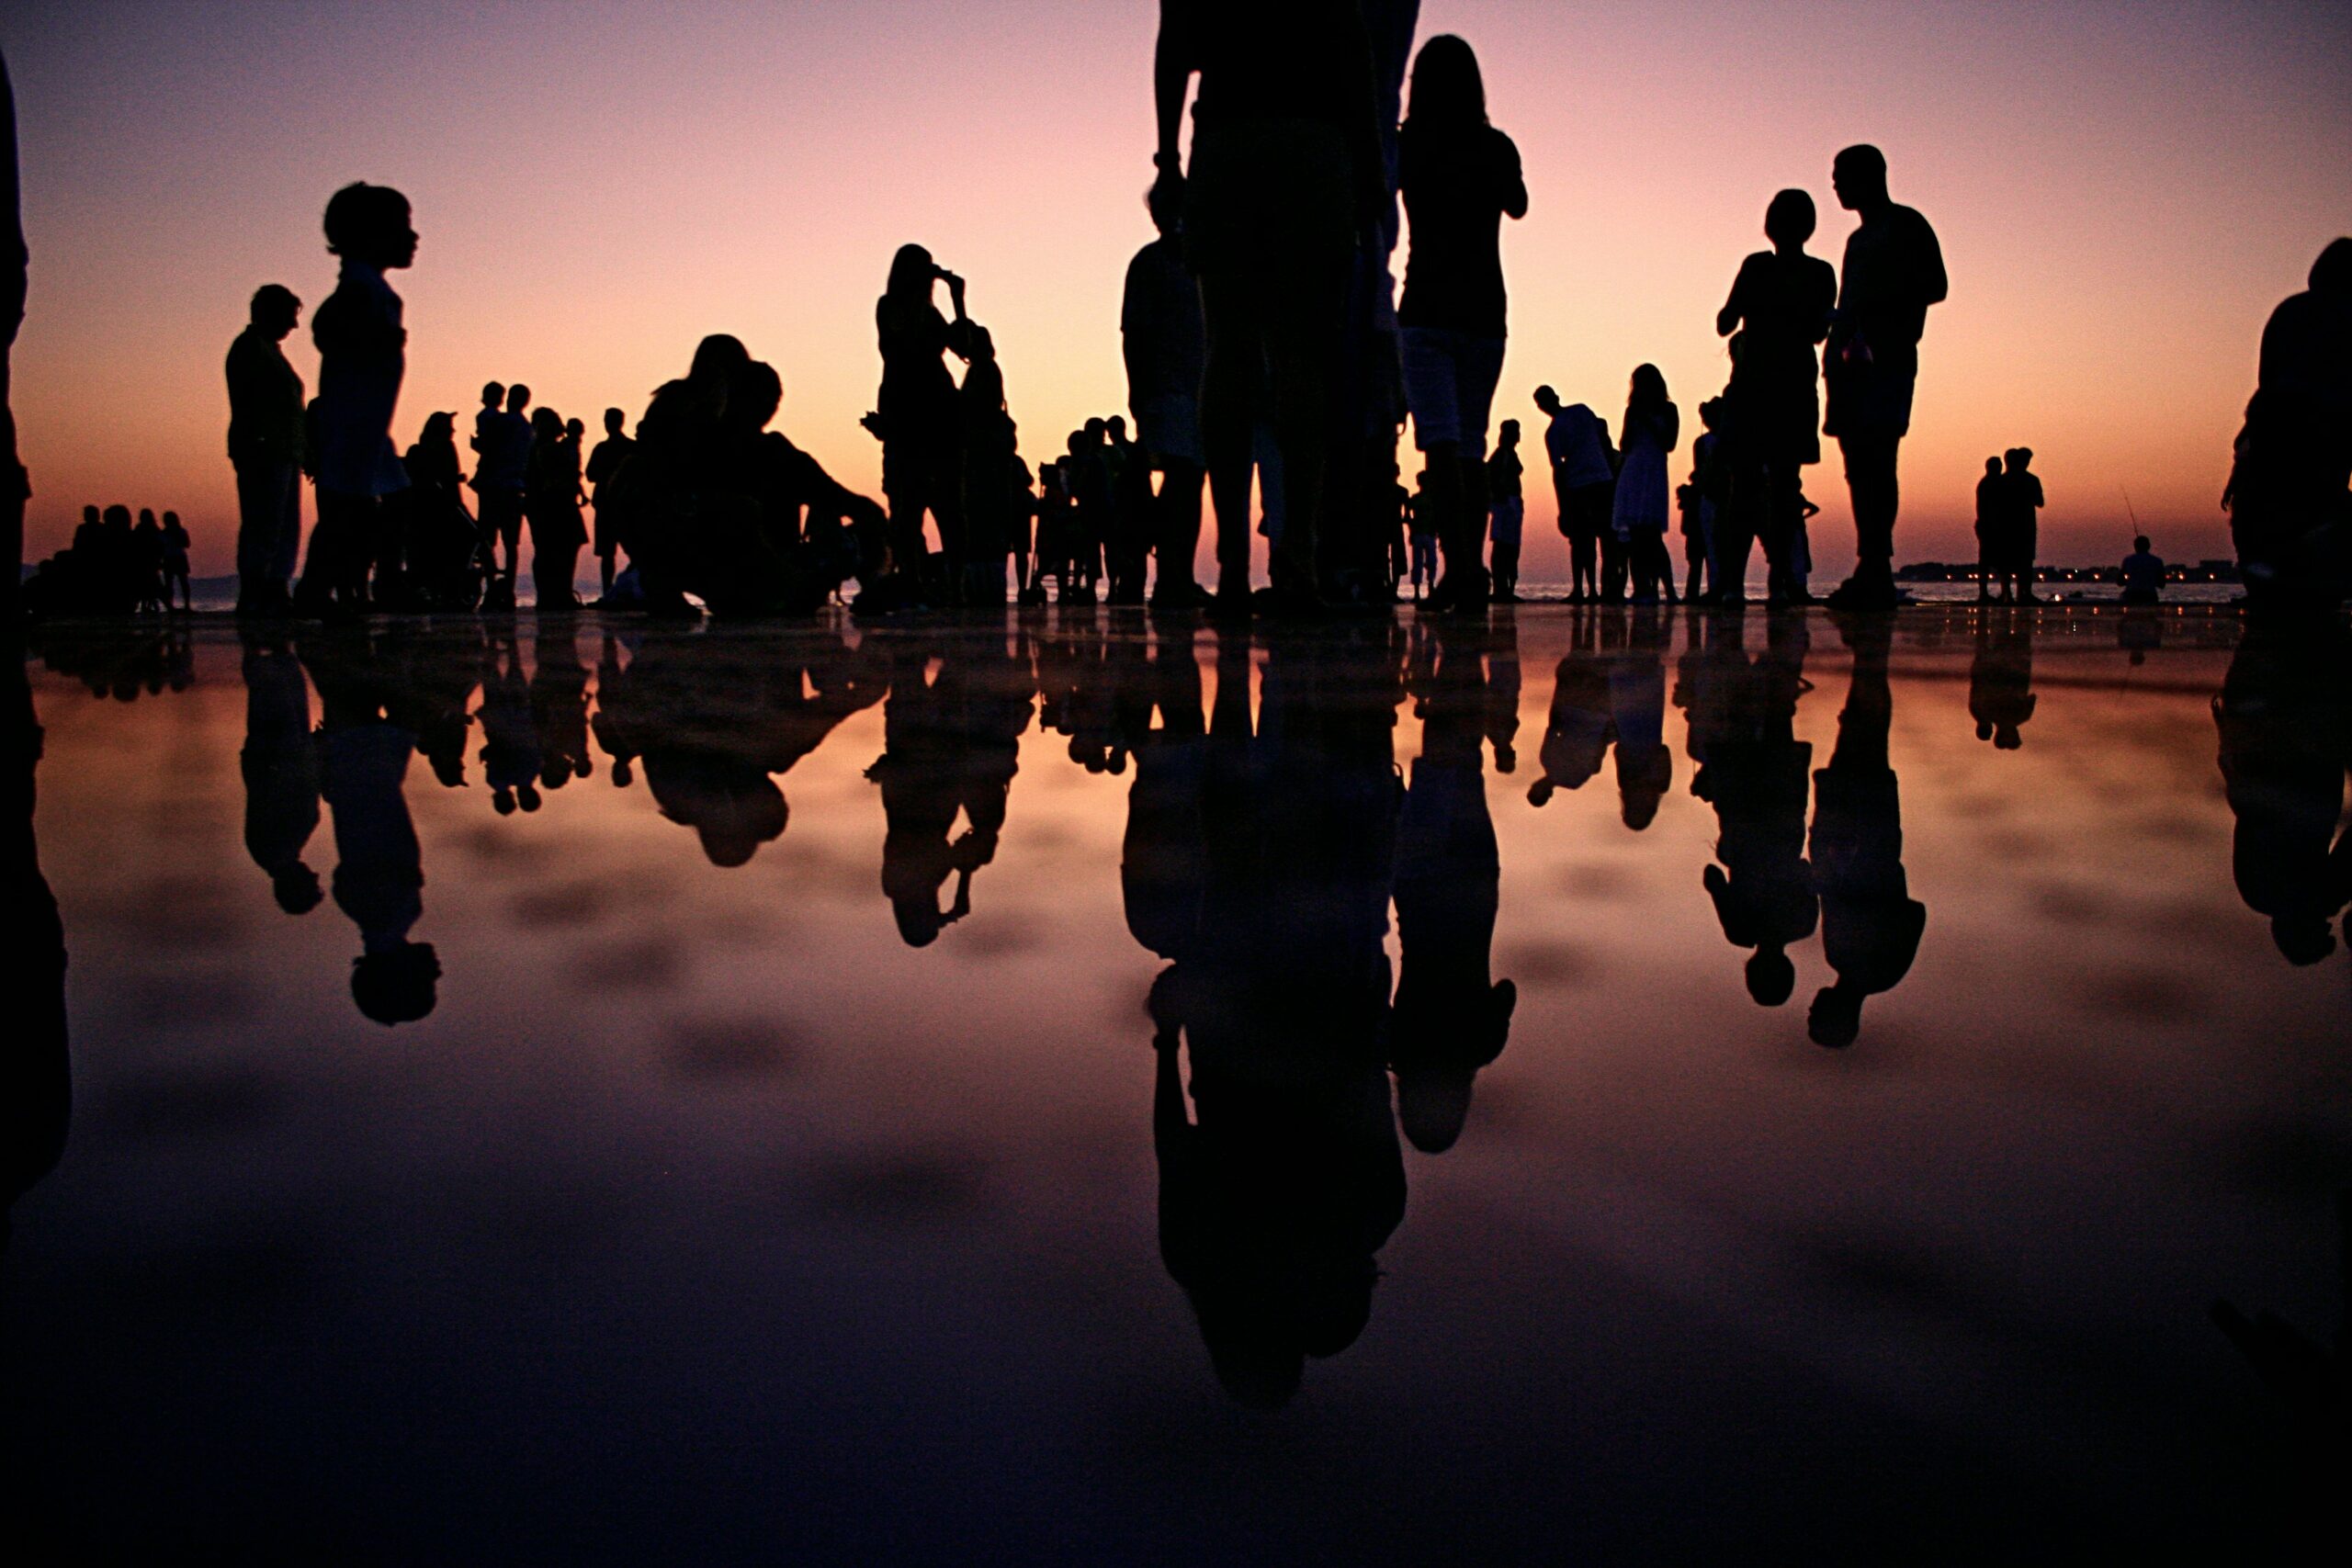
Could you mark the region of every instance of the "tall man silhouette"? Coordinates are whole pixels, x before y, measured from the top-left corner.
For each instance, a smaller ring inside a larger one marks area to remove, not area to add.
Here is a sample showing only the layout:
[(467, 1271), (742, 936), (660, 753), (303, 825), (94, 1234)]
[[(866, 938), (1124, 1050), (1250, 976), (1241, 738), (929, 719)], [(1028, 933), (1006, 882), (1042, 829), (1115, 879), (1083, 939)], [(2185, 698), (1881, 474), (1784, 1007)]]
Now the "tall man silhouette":
[[(1154, 68), (1159, 202), (1182, 196), (1185, 257), (1200, 278), (1207, 340), (1201, 416), (1217, 534), (1220, 608), (1247, 615), (1253, 429), (1268, 411), (1281, 448), (1283, 526), (1269, 562), (1277, 604), (1306, 610), (1320, 603), (1317, 531), (1324, 488), (1331, 382), (1343, 333), (1349, 276), (1361, 236), (1377, 231), (1388, 199), (1369, 40), (1357, 0), (1302, 0), (1272, 6), (1231, 0), (1162, 0)], [(1193, 73), (1200, 75), (1189, 168), (1179, 168), (1183, 103)]]
[(1885, 158), (1877, 148), (1863, 143), (1840, 151), (1833, 164), (1833, 183), (1841, 205), (1861, 220), (1847, 243), (1838, 306), (1828, 339), (1826, 432), (1838, 438), (1843, 454), (1856, 529), (1857, 564), (1853, 577), (1830, 597), (1832, 606), (1849, 609), (1890, 609), (1899, 601), (1893, 576), (1893, 533), (1898, 509), (1897, 453), (1910, 421), (1920, 341), (1928, 308), (1947, 299), (1948, 280), (1937, 236), (1922, 214), (1888, 197)]
[(236, 474), (240, 517), (237, 553), (239, 614), (273, 614), (285, 608), (300, 547), (300, 495), (305, 386), (278, 346), (299, 323), (301, 300), (282, 285), (266, 284), (254, 292), (249, 307), (249, 324), (232, 344), (224, 365), (231, 406), (228, 453)]

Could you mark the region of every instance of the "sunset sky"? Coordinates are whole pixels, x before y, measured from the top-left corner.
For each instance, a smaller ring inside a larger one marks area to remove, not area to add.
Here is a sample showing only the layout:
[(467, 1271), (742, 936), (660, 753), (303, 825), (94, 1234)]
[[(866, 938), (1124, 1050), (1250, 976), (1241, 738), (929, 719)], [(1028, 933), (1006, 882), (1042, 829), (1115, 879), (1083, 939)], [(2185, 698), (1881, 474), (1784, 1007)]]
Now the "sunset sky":
[[(969, 280), (972, 313), (994, 331), (1025, 453), (1041, 455), (1087, 415), (1124, 408), (1117, 302), (1125, 260), (1150, 233), (1139, 197), (1151, 175), (1150, 0), (865, 0), (859, 4), (128, 4), (17, 0), (0, 22), (18, 104), (33, 289), (17, 361), (16, 400), (34, 488), (28, 556), (57, 548), (85, 501), (179, 508), (197, 533), (198, 573), (229, 570), (234, 522), (220, 363), (258, 283), (283, 281), (315, 307), (334, 284), (318, 221), (327, 194), (356, 177), (398, 185), (413, 198), (423, 249), (402, 276), (412, 342), (397, 440), (435, 410), (469, 410), (483, 379), (528, 380), (541, 401), (589, 421), (615, 402), (634, 416), (706, 332), (732, 331), (785, 377), (784, 429), (855, 487), (877, 487), (879, 448), (856, 426), (879, 378), (871, 313), (894, 247), (916, 239)], [(1970, 490), (1985, 453), (2030, 444), (2049, 492), (2044, 558), (2111, 560), (2129, 546), (2124, 493), (2172, 558), (2227, 553), (2218, 498), (2263, 319), (2352, 214), (2352, 9), (2338, 4), (1560, 5), (1552, 0), (1426, 0), (1420, 32), (1459, 31), (1481, 51), (1494, 118), (1521, 147), (1533, 205), (1504, 235), (1512, 333), (1497, 413), (1538, 422), (1527, 394), (1546, 380), (1616, 419), (1633, 365), (1657, 362), (1688, 418), (1724, 376), (1712, 319), (1776, 188), (1808, 187), (1824, 211), (1815, 251), (1838, 261), (1850, 220), (1829, 195), (1831, 153), (1864, 139), (1886, 150), (1895, 197), (1921, 208), (1943, 237), (1953, 297), (1929, 318), (1897, 558), (1971, 558)], [(1851, 558), (1835, 453), (1811, 481), (1820, 565), (1835, 574)], [(1529, 580), (1561, 571), (1547, 495), (1530, 500)], [(290, 355), (314, 387), (307, 320)]]

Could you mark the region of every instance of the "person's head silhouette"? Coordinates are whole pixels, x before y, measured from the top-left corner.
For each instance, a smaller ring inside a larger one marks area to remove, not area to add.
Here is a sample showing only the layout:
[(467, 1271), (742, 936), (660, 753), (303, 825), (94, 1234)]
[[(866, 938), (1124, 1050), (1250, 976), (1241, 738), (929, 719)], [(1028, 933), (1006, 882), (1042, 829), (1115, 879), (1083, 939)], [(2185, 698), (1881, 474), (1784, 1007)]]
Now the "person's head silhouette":
[(1779, 250), (1798, 253), (1815, 231), (1817, 219), (1815, 204), (1809, 193), (1801, 189), (1788, 188), (1778, 192), (1769, 204), (1764, 224), (1766, 235)]
[(388, 1026), (422, 1020), (433, 1011), (437, 999), (437, 982), (441, 972), (435, 948), (429, 943), (403, 942), (391, 950), (364, 954), (355, 962), (351, 985), (354, 998), (364, 1017)]
[(780, 374), (767, 362), (749, 361), (735, 374), (728, 399), (729, 423), (741, 430), (753, 433), (764, 430), (779, 410), (783, 392)]
[(2151, 550), (2151, 541), (2148, 536), (2143, 535), (2138, 535), (2132, 539), (2134, 553), (2146, 554)]
[(1174, 237), (1180, 232), (1183, 202), (1182, 187), (1165, 182), (1156, 182), (1147, 193), (1147, 207), (1158, 232), (1164, 237)]
[(274, 283), (262, 285), (252, 297), (249, 306), (249, 319), (253, 326), (277, 340), (283, 341), (299, 323), (301, 301), (288, 288)]
[(1114, 446), (1123, 446), (1126, 445), (1126, 423), (1124, 416), (1114, 414), (1105, 421), (1105, 429), (1110, 444)]
[(428, 416), (420, 433), (420, 442), (424, 444), (453, 443), (455, 414), (447, 412), (437, 412)]
[(95, 527), (99, 525), (101, 521), (100, 508), (95, 502), (83, 506), (82, 518), (84, 525)]
[(1632, 375), (1629, 385), (1629, 402), (1632, 406), (1647, 409), (1662, 408), (1669, 400), (1668, 388), (1661, 373), (1655, 365), (1645, 363), (1636, 367)]
[(563, 433), (568, 439), (577, 444), (585, 434), (585, 423), (576, 416), (566, 421), (564, 424)]
[(2003, 471), (2003, 458), (1997, 455), (1985, 458), (1985, 471), (1988, 476), (1997, 476)]
[(155, 530), (158, 526), (157, 515), (153, 509), (141, 508), (138, 514), (138, 528), (143, 532)]
[(1822, 988), (1816, 995), (1808, 1016), (1808, 1035), (1815, 1043), (1836, 1050), (1851, 1045), (1859, 1035), (1864, 992), (1839, 983)]
[(1505, 449), (1514, 448), (1521, 443), (1521, 426), (1517, 419), (1504, 419), (1499, 425), (1498, 437), (1499, 445)]
[(2312, 292), (2330, 297), (2352, 297), (2352, 237), (2340, 237), (2328, 244), (2314, 262), (2308, 277), (2309, 288)]
[(506, 389), (503, 383), (493, 380), (485, 383), (481, 393), (481, 403), (485, 410), (496, 411), (503, 401)]
[(614, 407), (605, 409), (603, 417), (603, 427), (607, 436), (617, 437), (622, 434), (627, 416), (622, 409)]
[(300, 916), (314, 908), (323, 900), (323, 891), (318, 874), (306, 864), (298, 862), (275, 873), (272, 878), (273, 896), (278, 907), (288, 915)]
[(1532, 400), (1539, 410), (1548, 415), (1557, 414), (1563, 407), (1561, 400), (1555, 389), (1547, 384), (1539, 387), (1535, 389)]
[(1867, 215), (1889, 205), (1886, 161), (1882, 152), (1871, 144), (1856, 144), (1839, 151), (1833, 163), (1832, 182), (1842, 208)]
[(918, 305), (930, 301), (933, 285), (940, 273), (930, 252), (922, 245), (910, 243), (899, 247), (894, 255), (886, 287), (886, 295), (901, 305)]
[(531, 405), (532, 390), (526, 385), (518, 383), (508, 388), (506, 401), (507, 412), (519, 415)]
[(550, 408), (543, 406), (534, 412), (530, 422), (535, 438), (539, 442), (551, 444), (562, 434), (562, 425), (559, 414)]
[(335, 192), (325, 209), (323, 224), (330, 252), (348, 261), (383, 270), (407, 267), (413, 263), (419, 240), (412, 226), (412, 209), (405, 196), (391, 187), (356, 182)]
[(1761, 946), (1750, 955), (1745, 966), (1745, 981), (1752, 999), (1763, 1007), (1778, 1007), (1786, 1003), (1792, 994), (1795, 981), (1795, 967), (1789, 955), (1777, 945), (1769, 943)]
[(1482, 74), (1473, 48), (1458, 35), (1442, 34), (1430, 38), (1419, 51), (1412, 69), (1406, 124), (1414, 128), (1455, 129), (1483, 126), (1488, 121)]

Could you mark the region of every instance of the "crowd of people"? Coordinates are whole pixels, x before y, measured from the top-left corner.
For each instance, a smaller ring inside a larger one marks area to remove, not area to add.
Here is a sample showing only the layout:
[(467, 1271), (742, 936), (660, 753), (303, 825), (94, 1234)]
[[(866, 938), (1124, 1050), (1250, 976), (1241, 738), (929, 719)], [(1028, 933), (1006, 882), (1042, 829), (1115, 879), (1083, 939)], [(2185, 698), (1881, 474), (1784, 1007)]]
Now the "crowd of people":
[[(875, 310), (881, 387), (865, 425), (882, 445), (880, 502), (845, 488), (775, 428), (783, 378), (731, 335), (710, 335), (637, 422), (609, 408), (599, 444), (518, 385), (484, 387), (465, 475), (454, 413), (432, 413), (403, 457), (390, 437), (406, 362), (401, 302), (387, 280), (416, 254), (408, 200), (363, 182), (335, 193), (324, 223), (342, 276), (313, 321), (321, 382), (313, 400), (280, 349), (302, 306), (284, 286), (261, 288), (226, 363), (240, 511), (238, 609), (251, 615), (515, 605), (526, 528), (539, 612), (571, 608), (580, 552), (594, 547), (605, 605), (676, 615), (798, 614), (854, 588), (861, 611), (1098, 599), (1238, 617), (1385, 606), (1408, 594), (1429, 612), (1474, 611), (1517, 597), (1526, 485), (1517, 421), (1488, 443), (1509, 329), (1500, 231), (1531, 206), (1520, 147), (1490, 119), (1478, 57), (1461, 37), (1433, 36), (1412, 54), (1415, 0), (1366, 0), (1255, 14), (1167, 0), (1156, 49), (1157, 172), (1146, 202), (1156, 233), (1128, 265), (1120, 315), (1128, 413), (1090, 420), (1035, 468), (1023, 457), (992, 334), (967, 311), (967, 283), (915, 243), (899, 249)], [(1715, 319), (1729, 373), (1690, 432), (1656, 365), (1635, 367), (1618, 424), (1544, 386), (1534, 396), (1576, 601), (1741, 603), (1759, 548), (1770, 604), (1814, 600), (1805, 475), (1832, 436), (1842, 452), (1859, 562), (1827, 603), (1863, 611), (1899, 604), (1892, 546), (1924, 328), (1950, 285), (1934, 228), (1891, 195), (1885, 157), (1858, 143), (1831, 161), (1837, 199), (1857, 217), (1838, 266), (1807, 253), (1818, 215), (1804, 190), (1778, 192)], [(2347, 468), (2340, 378), (2352, 241), (2337, 242), (2271, 325), (2228, 500), (2255, 593), (2341, 577)], [(2030, 598), (2040, 481), (2018, 447), (1978, 488), (1984, 592)], [(45, 566), (40, 604), (91, 610), (147, 603), (145, 553), (84, 553), (80, 544)], [(1214, 585), (1194, 581), (1204, 496), (1216, 521)], [(318, 512), (297, 582), (303, 479)], [(1409, 427), (1420, 467), (1407, 489), (1398, 447)], [(1251, 590), (1255, 536), (1261, 534), (1268, 588)], [(160, 573), (186, 556), (185, 532), (164, 546)], [(1410, 231), (1400, 295), (1392, 257)], [(1687, 479), (1668, 475), (1688, 437)]]
[(33, 615), (65, 614), (107, 615), (188, 613), (194, 609), (190, 572), (191, 536), (175, 511), (140, 509), (135, 525), (128, 505), (86, 505), (68, 547), (40, 562), (22, 586), (27, 610)]

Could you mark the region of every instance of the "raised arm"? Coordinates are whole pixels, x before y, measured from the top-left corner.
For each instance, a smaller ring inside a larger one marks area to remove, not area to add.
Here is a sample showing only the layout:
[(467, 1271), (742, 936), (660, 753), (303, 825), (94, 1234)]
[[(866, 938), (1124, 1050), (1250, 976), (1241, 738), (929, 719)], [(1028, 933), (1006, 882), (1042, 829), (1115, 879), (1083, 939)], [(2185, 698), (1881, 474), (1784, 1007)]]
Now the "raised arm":
[(1154, 91), (1158, 145), (1153, 161), (1159, 172), (1156, 186), (1181, 186), (1182, 179), (1181, 150), (1182, 115), (1191, 78), (1199, 67), (1193, 23), (1193, 0), (1161, 0), (1159, 27), (1154, 54)]

